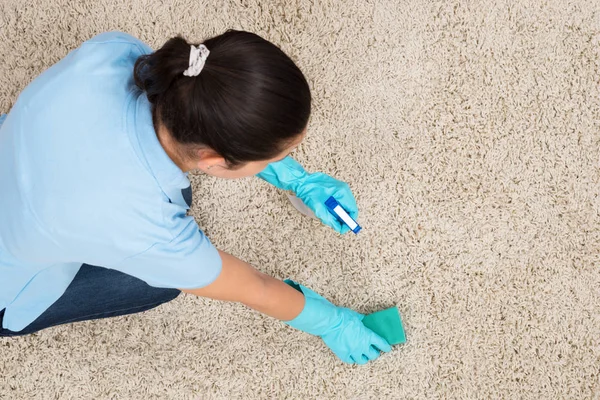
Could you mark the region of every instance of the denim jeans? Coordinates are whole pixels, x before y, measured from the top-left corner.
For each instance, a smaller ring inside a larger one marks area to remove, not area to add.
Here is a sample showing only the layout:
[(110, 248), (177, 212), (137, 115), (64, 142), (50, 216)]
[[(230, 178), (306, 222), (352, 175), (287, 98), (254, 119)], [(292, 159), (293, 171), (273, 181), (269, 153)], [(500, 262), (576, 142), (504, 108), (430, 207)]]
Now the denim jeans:
[[(83, 264), (76, 276), (64, 293), (56, 302), (34, 321), (21, 331), (15, 332), (2, 328), (2, 322), (5, 310), (0, 310), (0, 336), (16, 336), (30, 334), (49, 327), (74, 322), (104, 318), (136, 313), (148, 310), (175, 299), (181, 292), (176, 289), (168, 289), (151, 287), (142, 280), (115, 270)], [(192, 192), (191, 188), (183, 189), (183, 196), (188, 205), (191, 205)]]

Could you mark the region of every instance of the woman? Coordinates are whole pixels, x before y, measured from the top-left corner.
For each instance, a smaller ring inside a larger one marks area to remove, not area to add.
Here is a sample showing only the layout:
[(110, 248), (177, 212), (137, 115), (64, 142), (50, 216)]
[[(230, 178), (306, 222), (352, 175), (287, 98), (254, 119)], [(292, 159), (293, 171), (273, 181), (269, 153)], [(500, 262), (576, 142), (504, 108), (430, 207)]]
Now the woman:
[(154, 53), (142, 42), (124, 33), (106, 33), (93, 38), (34, 80), (21, 94), (11, 111), (0, 120), (0, 299), (1, 336), (25, 335), (58, 324), (145, 311), (175, 298), (181, 291), (214, 299), (239, 302), (301, 330), (319, 336), (343, 362), (363, 364), (390, 350), (388, 343), (361, 323), (362, 315), (348, 309), (337, 307), (307, 288), (292, 281), (282, 282), (261, 273), (245, 262), (214, 248), (187, 212), (191, 195), (186, 172), (196, 169), (220, 178), (237, 178), (256, 175), (278, 187), (293, 191), (325, 222), (341, 233), (347, 231), (326, 210), (323, 201), (333, 194), (356, 218), (356, 203), (347, 185), (323, 174), (308, 174), (288, 155), (304, 138), (310, 111), (309, 87), (299, 68), (278, 47), (248, 32), (230, 31), (195, 46), (176, 36)]

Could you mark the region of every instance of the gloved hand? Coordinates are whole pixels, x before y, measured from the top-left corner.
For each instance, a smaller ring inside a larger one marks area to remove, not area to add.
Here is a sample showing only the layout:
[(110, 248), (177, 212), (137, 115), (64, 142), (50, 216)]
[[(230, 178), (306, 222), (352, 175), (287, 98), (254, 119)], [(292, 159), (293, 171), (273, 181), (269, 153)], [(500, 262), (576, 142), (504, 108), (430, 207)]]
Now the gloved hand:
[(271, 163), (257, 176), (278, 188), (294, 192), (315, 214), (323, 223), (331, 227), (339, 233), (343, 234), (349, 231), (349, 228), (330, 213), (324, 203), (332, 195), (354, 220), (358, 219), (358, 207), (349, 185), (323, 173), (307, 173), (300, 164), (289, 156), (279, 162)]
[(315, 214), (323, 223), (331, 227), (337, 232), (341, 234), (347, 233), (350, 229), (347, 225), (339, 221), (326, 207), (325, 202), (332, 195), (355, 221), (358, 219), (358, 207), (349, 185), (323, 173), (312, 173), (304, 179), (302, 183), (297, 189), (296, 194)]
[(290, 280), (285, 280), (287, 284), (302, 292), (305, 296), (305, 305), (303, 311), (294, 319), (285, 323), (292, 327), (314, 335), (320, 336), (325, 343), (343, 362), (350, 363), (365, 364), (369, 361), (377, 359), (380, 355), (380, 351), (389, 352), (392, 348), (385, 340), (363, 325), (362, 320), (364, 316), (352, 310), (334, 305), (313, 291)]

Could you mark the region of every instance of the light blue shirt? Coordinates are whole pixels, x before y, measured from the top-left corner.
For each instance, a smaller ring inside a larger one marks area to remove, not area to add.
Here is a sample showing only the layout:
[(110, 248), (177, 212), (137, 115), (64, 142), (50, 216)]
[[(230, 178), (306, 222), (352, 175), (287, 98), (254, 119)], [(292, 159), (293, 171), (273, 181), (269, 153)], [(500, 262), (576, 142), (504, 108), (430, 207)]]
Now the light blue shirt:
[(112, 32), (94, 37), (34, 80), (22, 93), (0, 128), (0, 310), (6, 309), (2, 327), (18, 332), (37, 318), (63, 294), (83, 263), (115, 269), (143, 280), (151, 286), (169, 288), (196, 288), (206, 286), (216, 279), (221, 270), (221, 260), (217, 251), (201, 231), (192, 217), (186, 216), (187, 207), (180, 191), (190, 185), (187, 177), (168, 157), (158, 140), (152, 123), (151, 106), (145, 94), (136, 87), (133, 80), (133, 65), (139, 56), (152, 51), (148, 46), (127, 34)]

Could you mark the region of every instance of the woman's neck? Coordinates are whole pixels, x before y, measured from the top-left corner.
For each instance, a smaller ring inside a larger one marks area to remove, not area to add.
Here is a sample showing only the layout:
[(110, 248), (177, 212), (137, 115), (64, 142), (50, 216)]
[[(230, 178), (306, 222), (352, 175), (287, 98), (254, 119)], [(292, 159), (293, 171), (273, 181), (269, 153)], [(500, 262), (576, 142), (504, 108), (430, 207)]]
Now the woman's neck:
[(164, 125), (160, 124), (159, 123), (157, 128), (155, 123), (155, 130), (159, 141), (161, 145), (171, 160), (184, 172), (188, 172), (195, 168), (188, 161), (181, 155), (177, 148), (177, 144), (169, 132)]

